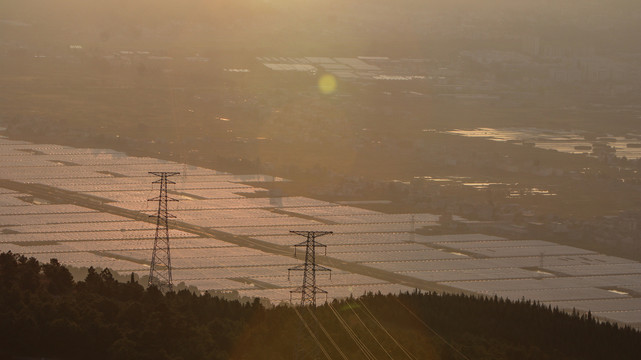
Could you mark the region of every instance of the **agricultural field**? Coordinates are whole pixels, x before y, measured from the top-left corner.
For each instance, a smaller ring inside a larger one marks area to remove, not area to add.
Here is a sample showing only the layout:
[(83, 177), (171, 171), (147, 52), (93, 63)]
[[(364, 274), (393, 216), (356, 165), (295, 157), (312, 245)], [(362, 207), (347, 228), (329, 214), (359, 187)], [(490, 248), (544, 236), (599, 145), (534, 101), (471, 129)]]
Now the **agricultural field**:
[[(137, 157), (109, 149), (88, 149), (49, 144), (38, 144), (1, 138), (0, 143), (0, 163), (3, 170), (0, 182), (0, 251), (19, 253), (47, 262), (52, 258), (71, 266), (109, 268), (122, 275), (134, 273), (143, 278), (148, 275), (156, 225), (148, 217), (156, 211), (156, 202), (147, 200), (159, 194), (150, 171), (179, 171), (168, 194), (179, 201), (170, 203), (170, 212), (176, 216), (170, 224), (171, 251), (174, 282), (195, 286), (202, 290), (236, 292), (242, 296), (267, 298), (274, 304), (291, 301), (290, 291), (299, 286), (300, 274), (287, 275), (289, 269), (302, 263), (301, 252), (295, 255), (294, 246), (305, 239), (289, 231), (333, 231), (319, 240), (328, 247), (318, 249), (317, 262), (333, 270), (330, 275), (319, 272), (317, 285), (328, 292), (328, 299), (359, 296), (366, 292), (395, 293), (414, 289), (495, 296), (517, 300), (525, 298), (569, 310), (588, 311), (599, 318), (639, 327), (641, 322), (641, 263), (580, 248), (537, 239), (515, 239), (478, 233), (435, 235), (421, 235), (418, 230), (440, 227), (439, 215), (425, 213), (388, 213), (301, 196), (276, 196), (257, 184), (268, 185), (289, 180), (265, 174), (240, 175), (148, 157)], [(457, 221), (464, 223), (469, 220), (457, 217)]]

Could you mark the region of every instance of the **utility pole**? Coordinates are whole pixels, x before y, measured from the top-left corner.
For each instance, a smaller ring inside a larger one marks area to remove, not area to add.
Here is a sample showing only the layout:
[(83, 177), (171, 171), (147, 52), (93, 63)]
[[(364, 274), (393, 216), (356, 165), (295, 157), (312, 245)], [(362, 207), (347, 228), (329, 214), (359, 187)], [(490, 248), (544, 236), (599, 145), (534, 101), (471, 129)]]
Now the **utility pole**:
[(168, 212), (168, 201), (178, 201), (177, 199), (169, 198), (167, 188), (169, 184), (176, 184), (167, 178), (180, 174), (179, 172), (149, 172), (149, 174), (154, 175), (160, 178), (152, 183), (155, 184), (160, 184), (160, 191), (159, 196), (147, 200), (159, 203), (156, 215), (150, 215), (150, 217), (156, 217), (156, 227), (154, 244), (150, 269), (148, 286), (154, 285), (162, 292), (173, 290), (169, 237), (168, 219), (176, 217)]
[(316, 271), (325, 271), (330, 272), (330, 280), (331, 278), (331, 269), (325, 267), (320, 265), (316, 264), (316, 247), (321, 247), (326, 248), (326, 245), (320, 243), (315, 240), (318, 237), (334, 233), (330, 231), (291, 231), (289, 232), (306, 237), (305, 241), (295, 245), (295, 249), (299, 247), (305, 247), (305, 263), (288, 269), (288, 280), (291, 271), (303, 271), (303, 281), (302, 286), (290, 291), (290, 302), (293, 293), (301, 293), (301, 306), (311, 305), (316, 306), (316, 294), (320, 293), (327, 294), (327, 291), (321, 289), (316, 286)]

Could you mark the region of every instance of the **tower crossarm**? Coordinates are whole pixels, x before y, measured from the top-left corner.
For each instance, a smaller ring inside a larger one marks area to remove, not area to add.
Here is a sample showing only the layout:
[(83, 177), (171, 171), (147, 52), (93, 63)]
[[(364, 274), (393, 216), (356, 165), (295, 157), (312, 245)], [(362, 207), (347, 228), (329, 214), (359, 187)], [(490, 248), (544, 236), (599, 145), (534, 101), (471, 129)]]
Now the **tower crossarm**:
[[(164, 176), (168, 177), (178, 175), (181, 173), (179, 172), (148, 172), (149, 174), (157, 176), (162, 178)], [(158, 183), (162, 180), (160, 179), (157, 180), (152, 183)], [(173, 183), (175, 182), (170, 181), (169, 183)]]
[(307, 237), (307, 236), (311, 235), (315, 238), (326, 235), (333, 234), (333, 232), (331, 231), (290, 231), (290, 233), (292, 233), (303, 236)]

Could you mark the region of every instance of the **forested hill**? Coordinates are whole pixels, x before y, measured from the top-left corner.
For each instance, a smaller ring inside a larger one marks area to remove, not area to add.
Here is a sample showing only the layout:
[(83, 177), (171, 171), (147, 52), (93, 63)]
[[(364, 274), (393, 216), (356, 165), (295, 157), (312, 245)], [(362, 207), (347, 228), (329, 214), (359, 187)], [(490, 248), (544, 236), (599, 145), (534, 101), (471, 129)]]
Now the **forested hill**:
[(99, 273), (91, 269), (84, 281), (75, 281), (67, 269), (54, 260), (47, 264), (10, 253), (2, 253), (0, 257), (0, 358), (103, 359), (289, 359), (296, 357), (306, 359), (637, 359), (641, 353), (641, 333), (633, 329), (598, 323), (588, 315), (572, 315), (531, 303), (463, 296), (413, 293), (390, 296), (369, 294), (358, 299), (350, 299), (321, 306), (314, 310), (282, 306), (266, 309), (258, 301), (244, 304), (207, 295), (195, 295), (186, 290), (164, 295), (154, 288), (145, 289), (136, 282), (118, 283), (107, 269)]

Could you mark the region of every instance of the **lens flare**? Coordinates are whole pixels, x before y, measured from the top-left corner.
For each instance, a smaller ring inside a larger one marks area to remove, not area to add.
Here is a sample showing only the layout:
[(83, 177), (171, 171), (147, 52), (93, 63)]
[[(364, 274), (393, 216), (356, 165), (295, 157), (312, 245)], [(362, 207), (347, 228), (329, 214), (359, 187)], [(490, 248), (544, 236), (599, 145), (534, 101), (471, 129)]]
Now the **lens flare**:
[(337, 88), (337, 83), (336, 79), (333, 75), (329, 74), (324, 74), (319, 78), (318, 85), (320, 92), (327, 95), (335, 92)]

